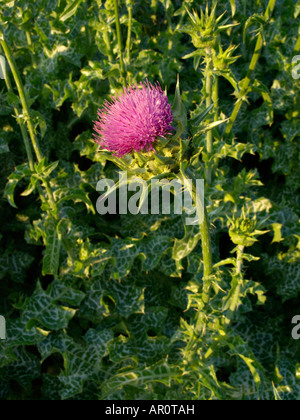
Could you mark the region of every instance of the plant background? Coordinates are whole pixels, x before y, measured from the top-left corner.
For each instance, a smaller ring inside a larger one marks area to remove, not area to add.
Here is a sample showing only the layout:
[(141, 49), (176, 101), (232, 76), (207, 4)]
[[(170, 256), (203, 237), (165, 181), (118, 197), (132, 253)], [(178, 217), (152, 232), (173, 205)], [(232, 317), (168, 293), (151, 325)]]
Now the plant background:
[[(20, 100), (11, 75), (12, 89), (8, 94), (4, 81), (0, 79), (0, 170), (1, 174), (0, 297), (0, 313), (6, 317), (8, 340), (0, 342), (0, 399), (300, 399), (299, 343), (291, 338), (291, 318), (299, 313), (300, 273), (300, 162), (299, 80), (292, 79), (292, 58), (299, 53), (299, 1), (278, 0), (271, 18), (264, 22), (265, 1), (217, 1), (217, 16), (226, 11), (229, 22), (240, 24), (224, 32), (218, 42), (224, 49), (235, 44), (238, 58), (219, 82), (218, 115), (226, 119), (232, 112), (238, 83), (246, 76), (259, 32), (263, 35), (263, 48), (250, 84), (250, 88), (230, 135), (225, 137), (222, 125), (214, 130), (214, 178), (207, 191), (214, 261), (214, 295), (208, 307), (203, 304), (201, 246), (197, 232), (184, 228), (180, 216), (98, 216), (94, 209), (98, 196), (96, 185), (100, 178), (118, 179), (118, 168), (101, 154), (91, 138), (98, 107), (123, 85), (113, 1), (47, 0), (1, 1), (0, 24), (22, 78), (35, 132), (46, 160), (30, 171), (20, 128), (13, 113), (15, 107), (22, 115)], [(204, 109), (205, 90), (201, 61), (181, 58), (194, 51), (190, 36), (182, 31), (189, 22), (184, 4), (191, 10), (206, 5), (199, 1), (122, 1), (119, 9), (128, 81), (157, 80), (167, 89), (170, 102), (174, 99), (178, 73), (182, 98), (189, 119)], [(233, 239), (227, 219), (242, 221), (242, 209), (246, 210), (248, 222), (258, 221), (266, 231), (244, 255), (243, 271), (237, 281)], [(34, 179), (47, 180), (58, 204), (58, 220), (41, 201), (34, 185), (28, 186)], [(195, 144), (202, 148), (202, 136), (196, 136)], [(131, 38), (127, 38), (127, 28), (132, 24)], [(193, 136), (191, 125), (185, 137)], [(21, 114), (21, 125), (27, 121)]]

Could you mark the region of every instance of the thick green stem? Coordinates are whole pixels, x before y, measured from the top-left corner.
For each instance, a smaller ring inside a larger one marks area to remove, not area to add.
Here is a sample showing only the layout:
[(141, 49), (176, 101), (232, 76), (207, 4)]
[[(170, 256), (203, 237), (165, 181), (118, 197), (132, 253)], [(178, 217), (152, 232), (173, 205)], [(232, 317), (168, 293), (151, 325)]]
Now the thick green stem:
[(131, 48), (131, 41), (132, 23), (132, 0), (128, 0), (128, 30), (127, 37), (126, 48), (127, 58), (126, 56), (128, 66), (130, 65), (130, 61), (131, 57), (130, 58)]
[(10, 67), (18, 90), (19, 95), (23, 110), (24, 118), (27, 124), (29, 135), (36, 155), (39, 162), (43, 159), (43, 157), (40, 149), (39, 144), (34, 132), (34, 128), (30, 117), (29, 108), (27, 102), (23, 85), (19, 72), (7, 43), (0, 28), (0, 42), (6, 57), (8, 63)]
[[(42, 152), (41, 152), (38, 141), (35, 135), (33, 125), (30, 116), (29, 108), (27, 102), (23, 85), (16, 65), (9, 48), (5, 40), (3, 33), (0, 28), (0, 42), (7, 60), (12, 72), (18, 91), (23, 110), (24, 120), (26, 121), (28, 130), (33, 147), (38, 161), (41, 162), (43, 158)], [(17, 119), (19, 123), (23, 137), (27, 155), (30, 169), (34, 170), (34, 161), (27, 133), (19, 117), (20, 113), (16, 107), (14, 110), (18, 117)], [(57, 209), (56, 208), (55, 200), (51, 189), (48, 180), (45, 180), (43, 183), (45, 187), (49, 201), (53, 210)], [(5, 78), (8, 89), (12, 91), (12, 87), (8, 78), (8, 77)], [(42, 199), (43, 194), (39, 186), (38, 188)]]
[[(197, 195), (197, 190), (194, 184), (191, 192), (193, 196), (193, 200), (196, 205), (197, 211), (200, 219), (199, 224), (200, 235), (201, 239), (202, 251), (202, 255), (204, 271), (203, 282), (203, 300), (206, 304), (209, 300), (210, 288), (209, 276), (210, 276), (212, 272), (212, 251), (210, 235), (210, 227), (209, 223), (208, 216), (205, 204)], [(183, 163), (180, 164), (180, 170), (182, 181), (189, 179), (186, 175), (183, 167)], [(199, 216), (202, 215), (202, 217)]]
[(202, 247), (202, 255), (203, 259), (204, 271), (203, 297), (203, 301), (206, 303), (209, 301), (210, 283), (208, 279), (212, 272), (212, 257), (211, 242), (209, 228), (209, 224), (207, 212), (204, 205), (203, 213), (204, 217), (202, 223), (200, 223), (200, 231)]
[[(240, 94), (240, 99), (236, 103), (228, 123), (226, 127), (225, 134), (228, 135), (231, 131), (234, 123), (238, 115), (242, 105), (244, 99), (247, 94), (250, 83), (258, 61), (260, 56), (263, 45), (263, 37), (261, 33), (259, 33), (256, 44), (254, 52), (247, 74), (246, 78), (244, 79), (242, 88)], [(265, 13), (265, 19), (269, 19), (275, 7), (276, 0), (269, 0), (269, 3)]]
[[(20, 118), (20, 113), (19, 109), (15, 106), (13, 109), (16, 117), (16, 120), (19, 125), (24, 143), (28, 161), (30, 170), (34, 172), (34, 161), (29, 138), (26, 130), (25, 127)], [(8, 74), (5, 74), (5, 82), (7, 89), (8, 93), (13, 93), (13, 91), (11, 83)], [(37, 186), (37, 187), (40, 197), (42, 201), (45, 201), (45, 198), (44, 193), (38, 181)]]
[(219, 92), (218, 94), (219, 87), (218, 78), (217, 75), (214, 79), (213, 90), (212, 94), (212, 98), (214, 105), (215, 112), (214, 115), (214, 121), (218, 121), (218, 108)]
[[(34, 169), (34, 161), (33, 157), (29, 138), (26, 130), (20, 118), (20, 113), (19, 109), (15, 106), (13, 107), (16, 118), (16, 120), (19, 124), (24, 143), (26, 151), (28, 161), (30, 169), (33, 171)], [(5, 78), (4, 78), (7, 89), (8, 92), (13, 94), (13, 91), (11, 83), (8, 74), (5, 74)]]
[(121, 30), (119, 17), (118, 4), (118, 0), (114, 0), (115, 17), (116, 21), (116, 27), (118, 43), (119, 48), (120, 64), (121, 70), (121, 74), (123, 81), (123, 85), (126, 86), (126, 74), (124, 62), (123, 57), (123, 47), (122, 43)]
[[(127, 0), (128, 16), (128, 29), (126, 45), (126, 59), (128, 68), (129, 68), (131, 59), (131, 46), (132, 26), (132, 22), (133, 18), (132, 13), (133, 4), (132, 0)], [(129, 74), (127, 73), (128, 80), (128, 84), (132, 83), (131, 82), (131, 78)]]
[[(206, 107), (208, 108), (212, 105), (213, 86), (213, 63), (211, 54), (211, 50), (207, 51), (206, 64), (205, 86), (206, 88)], [(212, 154), (213, 150), (213, 135), (212, 130), (207, 131), (206, 143), (208, 158), (210, 158)], [(211, 184), (212, 178), (212, 170), (211, 163), (208, 161), (206, 169), (206, 180), (208, 184)]]

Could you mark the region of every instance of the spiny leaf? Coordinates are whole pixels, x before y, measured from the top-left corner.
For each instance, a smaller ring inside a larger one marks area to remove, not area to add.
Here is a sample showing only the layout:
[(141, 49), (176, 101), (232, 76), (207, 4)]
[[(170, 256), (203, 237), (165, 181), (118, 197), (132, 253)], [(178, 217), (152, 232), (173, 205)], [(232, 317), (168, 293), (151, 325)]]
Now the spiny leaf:
[(60, 21), (64, 22), (75, 14), (82, 0), (77, 0), (73, 1), (69, 0), (68, 3), (69, 3), (64, 10), (58, 17)]
[(9, 176), (8, 181), (5, 188), (4, 195), (7, 199), (12, 207), (17, 208), (17, 207), (14, 200), (14, 193), (15, 189), (18, 184), (23, 178), (31, 176), (32, 173), (30, 169), (28, 164), (25, 164), (18, 166), (13, 173)]

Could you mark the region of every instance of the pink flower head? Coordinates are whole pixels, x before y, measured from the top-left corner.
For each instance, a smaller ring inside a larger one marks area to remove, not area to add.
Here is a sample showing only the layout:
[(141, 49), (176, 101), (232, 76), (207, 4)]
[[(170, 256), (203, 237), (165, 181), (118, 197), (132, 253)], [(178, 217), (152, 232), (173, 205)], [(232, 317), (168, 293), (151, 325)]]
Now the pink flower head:
[(145, 84), (141, 82), (139, 87), (137, 84), (124, 89), (124, 93), (117, 97), (113, 97), (110, 102), (106, 101), (102, 110), (100, 108), (98, 112), (99, 119), (95, 122), (94, 129), (96, 132), (94, 140), (104, 148), (118, 156), (121, 157), (134, 151), (140, 152), (154, 150), (153, 144), (159, 136), (162, 137), (170, 133), (173, 128), (171, 125), (173, 118), (170, 105), (166, 96), (158, 83), (154, 86), (147, 81)]

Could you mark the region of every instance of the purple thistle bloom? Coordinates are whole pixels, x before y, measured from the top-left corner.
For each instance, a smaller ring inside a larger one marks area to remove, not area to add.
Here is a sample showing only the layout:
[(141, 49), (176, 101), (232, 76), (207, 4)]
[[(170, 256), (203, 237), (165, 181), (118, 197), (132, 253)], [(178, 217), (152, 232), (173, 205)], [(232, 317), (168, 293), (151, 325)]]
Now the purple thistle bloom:
[(164, 138), (166, 134), (171, 134), (173, 117), (171, 111), (171, 107), (165, 94), (158, 83), (154, 86), (147, 81), (144, 85), (141, 81), (140, 88), (137, 84), (124, 89), (124, 93), (117, 97), (113, 97), (110, 102), (106, 101), (102, 110), (100, 108), (98, 112), (99, 119), (95, 122), (94, 129), (96, 132), (94, 140), (104, 148), (118, 156), (121, 157), (134, 151), (138, 152), (155, 150), (153, 144), (159, 136)]

